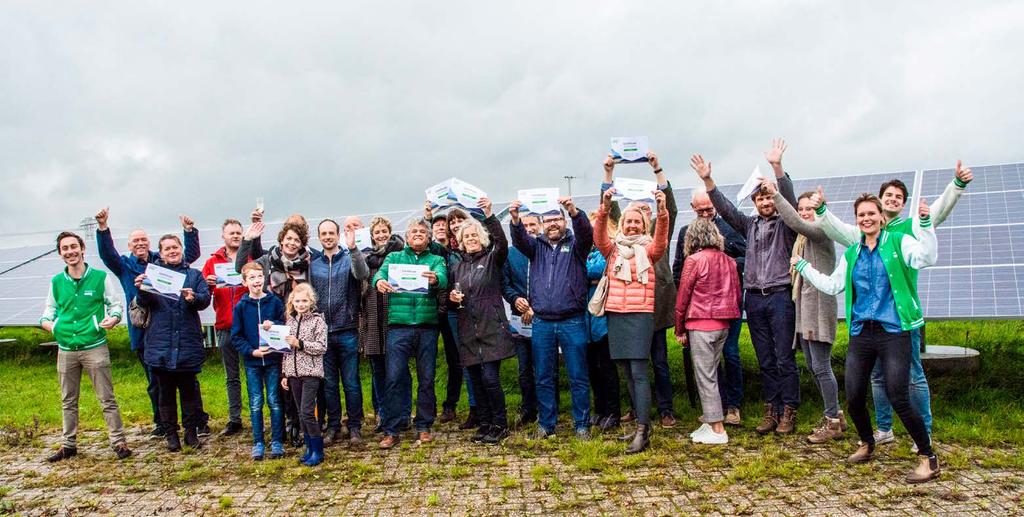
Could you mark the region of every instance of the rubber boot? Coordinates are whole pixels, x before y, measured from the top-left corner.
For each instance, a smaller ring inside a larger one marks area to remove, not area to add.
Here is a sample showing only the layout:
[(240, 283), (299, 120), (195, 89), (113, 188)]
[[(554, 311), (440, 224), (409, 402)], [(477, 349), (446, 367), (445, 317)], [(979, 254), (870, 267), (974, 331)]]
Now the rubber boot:
[(305, 450), (302, 456), (298, 461), (300, 463), (304, 463), (309, 460), (312, 453), (311, 440), (311, 436), (307, 433), (303, 433), (304, 442), (305, 446)]
[(309, 439), (311, 452), (310, 456), (303, 464), (310, 467), (318, 465), (323, 462), (324, 458), (323, 445), (323, 437), (310, 437)]
[(644, 450), (649, 446), (650, 430), (651, 429), (649, 424), (637, 424), (637, 429), (632, 442), (630, 444), (626, 449), (626, 454), (635, 454)]

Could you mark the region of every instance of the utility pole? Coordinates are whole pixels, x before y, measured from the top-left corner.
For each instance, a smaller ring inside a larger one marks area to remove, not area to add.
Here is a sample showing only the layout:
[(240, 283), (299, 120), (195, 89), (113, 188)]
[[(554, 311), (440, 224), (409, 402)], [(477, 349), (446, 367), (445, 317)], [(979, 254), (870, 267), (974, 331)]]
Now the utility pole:
[(576, 176), (570, 175), (566, 175), (562, 177), (567, 181), (568, 191), (568, 197), (572, 197), (572, 180), (577, 179), (579, 178)]
[(88, 235), (94, 232), (94, 230), (98, 227), (98, 223), (94, 217), (85, 217), (80, 221), (79, 226), (82, 231)]

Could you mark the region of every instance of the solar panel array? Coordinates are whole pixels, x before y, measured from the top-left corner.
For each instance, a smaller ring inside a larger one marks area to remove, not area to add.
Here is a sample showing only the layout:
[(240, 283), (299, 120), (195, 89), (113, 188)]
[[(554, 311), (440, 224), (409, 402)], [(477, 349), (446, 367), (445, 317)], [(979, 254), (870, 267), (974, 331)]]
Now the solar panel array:
[[(940, 251), (937, 265), (921, 272), (919, 288), (926, 318), (1018, 318), (1024, 316), (1024, 163), (973, 167), (975, 177), (951, 215), (937, 230)], [(904, 215), (910, 214), (919, 195), (932, 203), (953, 179), (953, 169), (938, 169), (919, 172), (909, 171), (794, 180), (796, 195), (823, 186), (831, 210), (844, 221), (854, 222), (852, 202), (862, 192), (877, 192), (879, 184), (894, 178), (902, 179), (912, 192), (920, 192), (906, 206)], [(0, 325), (34, 325), (43, 309), (48, 282), (64, 265), (59, 256), (52, 253), (0, 275)], [(50, 245), (0, 249), (0, 272), (52, 250)], [(695, 217), (689, 205), (692, 187), (676, 186), (673, 191), (679, 208), (676, 231)], [(221, 246), (218, 228), (201, 230), (202, 254), (195, 267), (200, 267), (209, 255)], [(396, 232), (403, 232), (409, 220), (421, 214), (419, 210), (386, 213)], [(600, 198), (596, 186), (593, 192), (574, 197), (578, 207), (588, 212), (597, 208)], [(92, 236), (87, 241), (87, 262), (103, 270)], [(276, 239), (281, 223), (268, 223), (263, 236), (268, 248)], [(741, 186), (737, 184), (720, 186), (729, 199), (734, 199)], [(117, 249), (127, 250), (126, 233), (114, 235)], [(215, 318), (210, 309), (203, 313), (203, 322), (211, 325)], [(748, 214), (754, 207), (748, 199), (738, 206)], [(509, 203), (495, 203), (494, 212), (501, 212)], [(672, 235), (670, 253), (674, 253), (676, 235)], [(843, 299), (840, 295), (839, 315), (843, 314)]]

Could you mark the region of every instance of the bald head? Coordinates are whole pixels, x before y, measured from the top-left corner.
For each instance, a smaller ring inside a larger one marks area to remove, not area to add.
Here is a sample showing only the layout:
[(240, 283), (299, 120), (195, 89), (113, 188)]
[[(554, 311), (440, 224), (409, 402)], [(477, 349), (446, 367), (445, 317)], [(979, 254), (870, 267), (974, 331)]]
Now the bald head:
[(712, 219), (716, 216), (716, 212), (708, 194), (704, 188), (694, 188), (691, 193), (691, 207), (698, 217)]
[(344, 219), (343, 224), (345, 230), (347, 231), (351, 230), (352, 231), (365, 227), (361, 220), (358, 216), (349, 216)]
[(129, 252), (138, 259), (143, 260), (148, 260), (150, 251), (150, 241), (147, 233), (141, 229), (136, 229), (129, 234), (128, 243)]

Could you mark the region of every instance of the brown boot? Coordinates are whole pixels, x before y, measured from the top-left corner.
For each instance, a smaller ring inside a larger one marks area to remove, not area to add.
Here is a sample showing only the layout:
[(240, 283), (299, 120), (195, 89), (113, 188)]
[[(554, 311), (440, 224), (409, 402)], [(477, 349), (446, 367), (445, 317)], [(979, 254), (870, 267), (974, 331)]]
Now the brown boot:
[(873, 459), (874, 445), (861, 444), (855, 452), (848, 457), (847, 461), (854, 464), (867, 463)]
[(724, 420), (724, 425), (737, 426), (742, 426), (742, 420), (739, 408), (728, 408)]
[(840, 423), (840, 429), (845, 433), (848, 427), (848, 425), (847, 420), (843, 411), (839, 409), (838, 416)]
[(826, 443), (830, 440), (841, 439), (844, 433), (841, 428), (840, 418), (835, 419), (824, 417), (822, 424), (814, 430), (812, 434), (806, 437), (809, 443), (816, 444)]
[(773, 406), (770, 403), (765, 405), (765, 413), (762, 422), (754, 429), (761, 434), (766, 434), (775, 430), (779, 422)]
[(789, 406), (784, 406), (784, 410), (782, 415), (778, 422), (775, 432), (779, 434), (788, 434), (793, 432), (795, 428), (796, 409)]
[(918, 467), (906, 475), (906, 482), (912, 484), (923, 483), (938, 478), (941, 472), (936, 456), (922, 457)]

